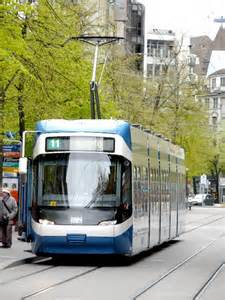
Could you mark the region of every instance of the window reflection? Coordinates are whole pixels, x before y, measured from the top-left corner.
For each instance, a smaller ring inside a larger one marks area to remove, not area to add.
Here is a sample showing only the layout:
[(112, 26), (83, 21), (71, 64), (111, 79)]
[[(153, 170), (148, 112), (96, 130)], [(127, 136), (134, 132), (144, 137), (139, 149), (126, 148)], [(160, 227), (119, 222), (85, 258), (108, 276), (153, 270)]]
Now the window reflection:
[[(52, 154), (40, 156), (34, 164), (39, 164), (39, 174), (36, 179), (38, 182), (38, 205), (45, 206), (80, 207), (85, 207), (89, 208), (96, 207), (115, 207), (119, 206), (122, 200), (121, 197), (121, 172), (124, 172), (122, 163), (123, 159), (119, 157), (105, 154), (85, 153), (68, 153), (66, 154)], [(123, 183), (122, 186), (127, 185), (126, 190), (130, 188), (130, 177), (127, 173), (123, 177)], [(127, 198), (127, 192), (122, 191), (123, 198)], [(124, 180), (126, 177), (127, 184)]]

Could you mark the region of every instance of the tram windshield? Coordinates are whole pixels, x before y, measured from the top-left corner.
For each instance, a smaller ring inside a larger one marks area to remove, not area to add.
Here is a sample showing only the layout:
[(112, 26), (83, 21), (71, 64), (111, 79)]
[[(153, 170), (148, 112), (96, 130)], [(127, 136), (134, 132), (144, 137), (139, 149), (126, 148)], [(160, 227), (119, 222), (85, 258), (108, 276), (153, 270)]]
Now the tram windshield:
[(114, 208), (119, 206), (127, 197), (131, 202), (130, 195), (130, 162), (118, 156), (113, 156), (103, 153), (61, 153), (59, 154), (49, 154), (39, 156), (34, 162), (34, 173), (37, 173), (34, 177), (34, 182), (36, 193), (35, 197), (37, 205), (42, 207), (81, 208)]

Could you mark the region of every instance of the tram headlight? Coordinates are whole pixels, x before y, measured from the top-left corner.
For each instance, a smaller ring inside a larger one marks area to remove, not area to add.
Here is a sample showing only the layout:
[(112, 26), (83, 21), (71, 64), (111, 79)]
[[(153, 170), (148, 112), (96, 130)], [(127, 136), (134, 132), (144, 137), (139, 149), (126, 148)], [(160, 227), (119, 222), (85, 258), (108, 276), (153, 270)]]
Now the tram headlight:
[(39, 223), (45, 225), (54, 225), (54, 222), (46, 219), (39, 219)]
[(115, 220), (110, 220), (106, 221), (102, 221), (97, 225), (105, 226), (110, 225), (114, 225), (118, 222)]

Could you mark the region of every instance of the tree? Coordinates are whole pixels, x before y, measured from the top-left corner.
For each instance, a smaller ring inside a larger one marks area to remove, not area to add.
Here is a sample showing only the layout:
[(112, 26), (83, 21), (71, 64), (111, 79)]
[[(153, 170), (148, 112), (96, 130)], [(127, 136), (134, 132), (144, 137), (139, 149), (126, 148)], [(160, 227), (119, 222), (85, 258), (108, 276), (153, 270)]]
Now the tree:
[[(35, 121), (41, 118), (77, 117), (84, 115), (88, 116), (89, 107), (88, 103), (89, 85), (88, 87), (90, 64), (89, 58), (84, 57), (83, 48), (78, 42), (61, 47), (68, 36), (78, 35), (82, 29), (85, 30), (84, 23), (85, 13), (79, 5), (68, 4), (63, 1), (56, 1), (53, 6), (48, 0), (40, 0), (36, 6), (32, 7), (29, 5), (21, 7), (19, 10), (24, 12), (22, 18), (18, 18), (18, 10), (16, 10), (11, 19), (9, 24), (18, 25), (18, 33), (19, 39), (26, 49), (26, 51), (18, 51), (8, 43), (7, 50), (4, 54), (4, 59), (7, 60), (7, 55), (13, 54), (14, 59), (19, 65), (16, 78), (13, 85), (11, 85), (6, 94), (4, 110), (7, 117), (7, 123), (5, 122), (4, 131), (8, 128), (18, 130), (18, 125), (20, 133), (26, 128), (32, 128)], [(7, 35), (12, 37), (12, 30), (8, 30)], [(14, 60), (12, 62), (13, 68), (17, 70)], [(15, 118), (15, 112), (18, 112), (20, 118)], [(4, 12), (5, 20), (7, 16)], [(16, 46), (18, 41), (14, 41)]]
[(208, 124), (208, 118), (205, 107), (199, 104), (195, 99), (195, 95), (199, 93), (205, 87), (201, 81), (190, 81), (187, 63), (178, 61), (179, 47), (177, 51), (174, 55), (165, 65), (160, 76), (146, 78), (143, 82), (143, 77), (135, 71), (134, 63), (136, 58), (117, 54), (110, 63), (107, 70), (107, 85), (105, 89), (108, 92), (107, 97), (117, 104), (119, 116), (128, 120), (132, 123), (138, 123), (154, 131), (159, 132), (184, 148), (186, 153), (186, 165), (189, 170), (189, 176), (199, 175), (208, 170), (208, 158), (212, 156), (212, 133)]
[(26, 46), (21, 36), (21, 26), (18, 14), (22, 5), (13, 3), (7, 0), (2, 4), (0, 6), (0, 159), (0, 186), (2, 186), (2, 174), (3, 154), (2, 147), (4, 139), (5, 118), (5, 110), (7, 98), (7, 94), (12, 87), (19, 72), (23, 67), (20, 63), (15, 56), (16, 52), (21, 54), (26, 51)]

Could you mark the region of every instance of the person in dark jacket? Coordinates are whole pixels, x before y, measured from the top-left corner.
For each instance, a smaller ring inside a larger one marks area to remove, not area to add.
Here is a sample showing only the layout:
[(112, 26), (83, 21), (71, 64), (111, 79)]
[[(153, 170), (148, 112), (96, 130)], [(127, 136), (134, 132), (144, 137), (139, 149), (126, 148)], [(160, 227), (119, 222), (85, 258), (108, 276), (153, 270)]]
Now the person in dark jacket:
[(4, 248), (10, 248), (12, 244), (12, 230), (13, 220), (15, 217), (18, 211), (17, 204), (16, 200), (10, 195), (10, 191), (7, 189), (3, 188), (0, 192), (0, 233), (2, 244)]

